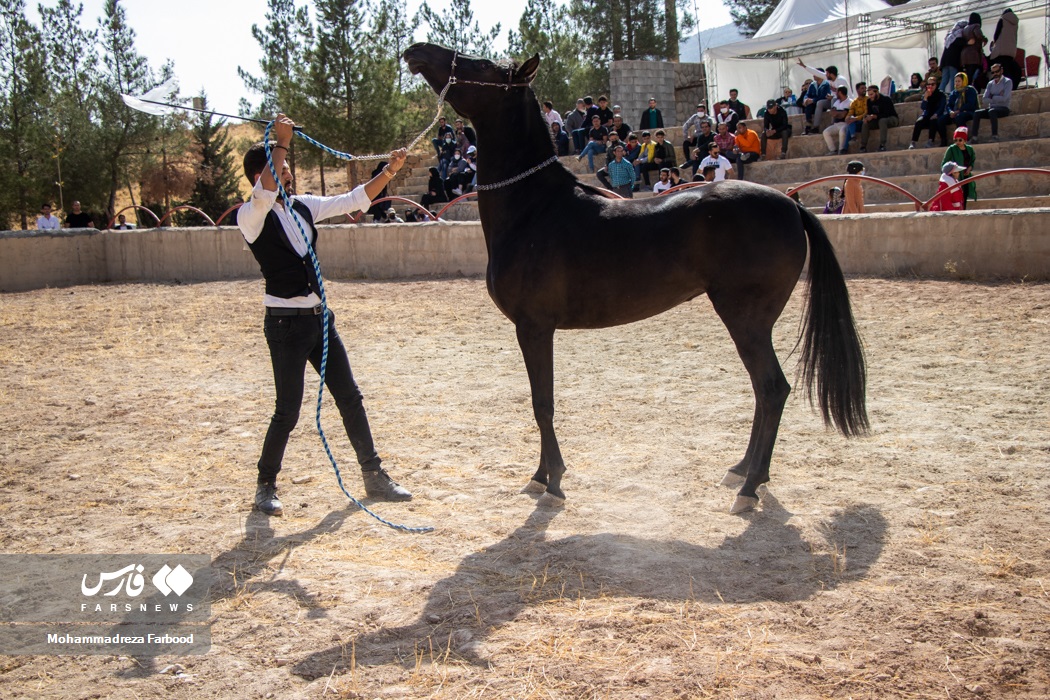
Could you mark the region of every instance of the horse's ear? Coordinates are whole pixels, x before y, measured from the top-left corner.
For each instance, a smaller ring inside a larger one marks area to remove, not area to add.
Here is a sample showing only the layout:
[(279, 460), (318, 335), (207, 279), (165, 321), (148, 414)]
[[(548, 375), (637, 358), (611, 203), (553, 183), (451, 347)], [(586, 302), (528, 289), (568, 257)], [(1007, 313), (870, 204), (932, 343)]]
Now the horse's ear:
[(535, 77), (538, 70), (540, 58), (538, 53), (519, 66), (515, 74), (516, 81), (531, 83)]

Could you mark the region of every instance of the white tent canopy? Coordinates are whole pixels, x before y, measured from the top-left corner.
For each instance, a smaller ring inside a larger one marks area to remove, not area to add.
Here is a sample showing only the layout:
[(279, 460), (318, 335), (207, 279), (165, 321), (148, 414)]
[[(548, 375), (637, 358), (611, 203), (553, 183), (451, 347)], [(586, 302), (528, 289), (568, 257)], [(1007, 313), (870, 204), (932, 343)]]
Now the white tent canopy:
[(723, 99), (731, 88), (738, 89), (743, 100), (757, 106), (769, 98), (779, 97), (783, 86), (796, 89), (809, 74), (795, 64), (796, 57), (813, 67), (836, 66), (851, 85), (861, 80), (878, 83), (884, 76), (890, 76), (901, 86), (912, 72), (925, 73), (929, 56), (941, 57), (944, 35), (958, 20), (967, 18), (972, 11), (981, 13), (986, 34), (990, 37), (1003, 10), (1010, 6), (1021, 20), (1018, 45), (1031, 53), (1041, 53), (1040, 44), (1046, 43), (1050, 0), (918, 0), (896, 7), (890, 7), (880, 0), (783, 0), (753, 39), (709, 49), (704, 56), (711, 100)]

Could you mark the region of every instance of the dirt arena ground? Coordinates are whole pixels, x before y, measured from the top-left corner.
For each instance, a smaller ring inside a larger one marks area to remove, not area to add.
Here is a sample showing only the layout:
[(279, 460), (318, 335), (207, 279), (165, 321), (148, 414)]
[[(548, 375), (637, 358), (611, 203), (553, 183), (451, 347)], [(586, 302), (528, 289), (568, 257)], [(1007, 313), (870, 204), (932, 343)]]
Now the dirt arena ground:
[[(716, 484), (745, 449), (753, 406), (749, 383), (725, 330), (703, 297), (641, 324), (601, 331), (560, 333), (556, 338), (557, 427), (568, 465), (566, 508), (547, 511), (519, 491), (533, 471), (539, 450), (525, 372), (510, 324), (493, 307), (480, 280), (328, 283), (328, 291), (387, 466), (417, 497), (409, 504), (375, 504), (376, 511), (397, 522), (436, 527), (426, 535), (394, 533), (351, 506), (339, 491), (313, 427), (313, 381), (279, 481), (285, 517), (268, 519), (250, 510), (258, 453), (272, 405), (272, 379), (262, 332), (260, 282), (82, 287), (0, 295), (0, 553), (185, 552), (211, 555), (219, 578), (212, 603), (212, 651), (202, 656), (139, 658), (104, 656), (0, 656), (0, 696), (42, 698), (1046, 698), (1050, 693), (1050, 372), (1050, 285), (854, 279), (849, 283), (869, 363), (870, 438), (847, 440), (827, 430), (798, 393), (789, 400), (775, 453), (770, 491), (758, 512), (729, 516), (733, 493)], [(798, 290), (776, 330), (776, 346), (791, 378), (801, 294)], [(363, 493), (333, 406), (326, 396), (325, 425), (353, 491)]]

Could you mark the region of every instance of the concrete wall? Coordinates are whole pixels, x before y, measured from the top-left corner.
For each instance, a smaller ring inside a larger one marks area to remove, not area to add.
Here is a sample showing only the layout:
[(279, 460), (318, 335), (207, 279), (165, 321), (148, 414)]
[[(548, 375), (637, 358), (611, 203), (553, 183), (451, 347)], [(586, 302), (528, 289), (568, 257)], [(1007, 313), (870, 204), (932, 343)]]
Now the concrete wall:
[[(1050, 280), (1050, 209), (977, 210), (958, 213), (889, 213), (821, 218), (847, 274), (882, 276), (915, 275), (926, 277), (977, 279)], [(142, 281), (200, 281), (259, 278), (258, 268), (236, 228), (226, 227), (106, 232), (86, 230), (45, 233), (21, 232), (0, 233), (0, 292), (87, 284)], [(488, 258), (480, 222), (438, 222), (398, 225), (320, 226), (320, 248), (324, 274), (328, 277), (386, 279), (419, 276), (483, 275)]]

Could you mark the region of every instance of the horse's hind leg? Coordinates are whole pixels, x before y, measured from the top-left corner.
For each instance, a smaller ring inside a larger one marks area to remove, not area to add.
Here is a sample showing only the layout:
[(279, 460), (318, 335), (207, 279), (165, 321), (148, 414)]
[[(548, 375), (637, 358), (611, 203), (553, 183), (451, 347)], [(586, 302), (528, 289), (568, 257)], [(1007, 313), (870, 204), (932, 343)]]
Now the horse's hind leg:
[(749, 444), (743, 460), (729, 471), (722, 482), (728, 485), (743, 483), (731, 511), (737, 513), (754, 508), (758, 503), (757, 487), (769, 481), (770, 462), (782, 414), (790, 389), (773, 348), (771, 334), (773, 324), (784, 306), (771, 299), (765, 304), (756, 304), (745, 295), (739, 299), (729, 300), (715, 293), (711, 298), (716, 311), (724, 322), (737, 348), (738, 353), (750, 376), (755, 397), (755, 412)]
[(559, 485), (565, 468), (553, 425), (554, 409), (554, 392), (553, 329), (547, 329), (519, 323), (516, 327), (517, 338), (522, 352), (530, 382), (534, 415), (541, 434), (541, 453), (539, 467), (529, 484), (524, 488), (526, 492), (545, 492), (542, 501), (551, 506), (564, 504), (565, 496)]

